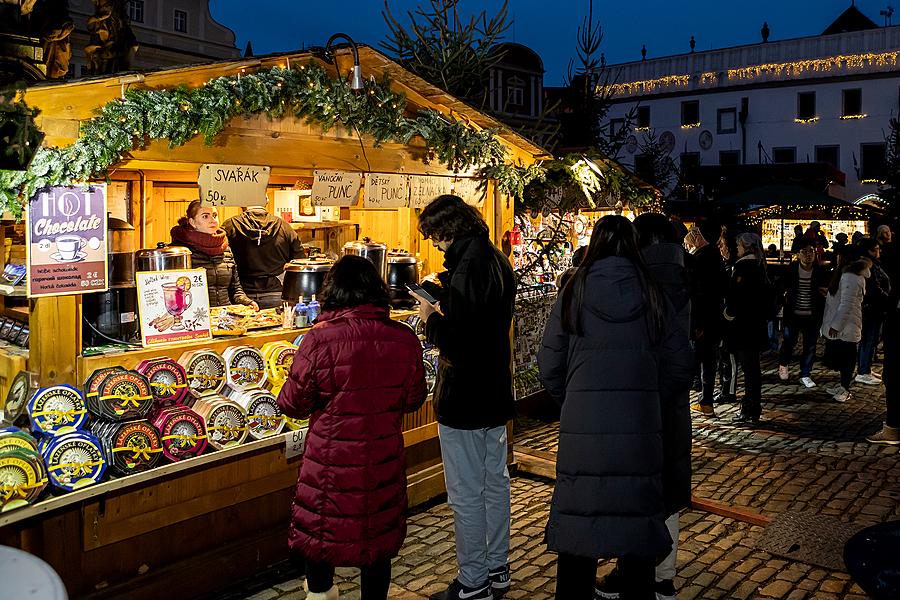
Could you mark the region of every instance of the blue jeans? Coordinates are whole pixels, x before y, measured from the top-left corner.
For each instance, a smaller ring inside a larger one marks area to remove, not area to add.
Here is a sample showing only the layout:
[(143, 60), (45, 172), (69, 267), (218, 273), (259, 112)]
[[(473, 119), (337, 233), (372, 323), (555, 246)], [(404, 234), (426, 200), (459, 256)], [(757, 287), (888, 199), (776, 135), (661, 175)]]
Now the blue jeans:
[(858, 374), (863, 375), (870, 374), (875, 355), (876, 350), (881, 337), (883, 318), (879, 314), (874, 314), (863, 313), (861, 337), (859, 344), (858, 369)]
[(815, 359), (816, 346), (819, 336), (820, 320), (810, 316), (800, 316), (792, 315), (784, 320), (784, 334), (779, 357), (779, 366), (789, 366), (798, 339), (802, 334), (802, 349), (800, 361), (800, 377), (810, 377), (813, 363)]
[(448, 502), (454, 513), (455, 538), (460, 584), (471, 587), (481, 586), (487, 581), (489, 570), (505, 567), (508, 561), (510, 522), (510, 479), (507, 467), (507, 431), (505, 426), (486, 429), (464, 430), (438, 425)]

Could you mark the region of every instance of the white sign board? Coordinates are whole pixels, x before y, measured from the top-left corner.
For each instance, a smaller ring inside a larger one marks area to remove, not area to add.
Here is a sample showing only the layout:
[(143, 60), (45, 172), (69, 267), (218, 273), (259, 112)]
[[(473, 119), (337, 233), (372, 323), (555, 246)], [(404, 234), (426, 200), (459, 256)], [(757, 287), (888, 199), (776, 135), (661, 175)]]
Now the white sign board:
[(148, 272), (138, 272), (136, 276), (142, 345), (146, 346), (195, 340), (211, 339), (209, 300), (205, 268), (186, 270), (175, 270)]
[(452, 190), (452, 178), (448, 177), (434, 176), (411, 175), (409, 184), (410, 190), (410, 208), (423, 208), (440, 195), (450, 194)]
[(304, 453), (305, 449), (308, 428), (304, 428), (302, 429), (290, 431), (284, 434), (285, 444), (285, 457), (289, 459), (300, 456)]
[(263, 206), (267, 203), (266, 190), (269, 181), (270, 167), (266, 166), (211, 164), (205, 164), (200, 167), (198, 178), (198, 183), (200, 190), (200, 197), (202, 204), (212, 206)]
[(358, 194), (362, 186), (363, 174), (355, 172), (329, 171), (315, 170), (313, 180), (311, 202), (313, 206), (337, 206), (350, 207), (357, 203)]
[(390, 208), (407, 207), (409, 195), (408, 175), (373, 173), (369, 173), (365, 175), (364, 208)]
[(468, 204), (478, 207), (482, 207), (486, 197), (486, 180), (469, 178), (454, 178), (453, 185), (453, 193), (461, 198)]

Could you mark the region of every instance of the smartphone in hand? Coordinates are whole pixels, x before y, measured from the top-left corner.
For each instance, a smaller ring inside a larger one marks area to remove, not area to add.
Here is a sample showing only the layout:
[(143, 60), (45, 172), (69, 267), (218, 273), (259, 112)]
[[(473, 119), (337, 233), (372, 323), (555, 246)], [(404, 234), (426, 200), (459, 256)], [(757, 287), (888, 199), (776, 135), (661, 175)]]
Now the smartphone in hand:
[(437, 304), (438, 300), (431, 295), (420, 285), (416, 283), (408, 283), (404, 285), (415, 297), (428, 302), (430, 304)]

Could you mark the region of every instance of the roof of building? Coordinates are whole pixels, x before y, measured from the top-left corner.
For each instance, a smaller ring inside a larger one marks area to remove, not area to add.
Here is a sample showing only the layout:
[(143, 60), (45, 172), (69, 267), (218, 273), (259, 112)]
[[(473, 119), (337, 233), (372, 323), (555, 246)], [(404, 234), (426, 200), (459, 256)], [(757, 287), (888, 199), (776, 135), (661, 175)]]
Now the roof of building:
[(822, 35), (827, 35), (878, 28), (879, 26), (856, 7), (854, 3), (835, 19), (828, 28), (823, 31)]

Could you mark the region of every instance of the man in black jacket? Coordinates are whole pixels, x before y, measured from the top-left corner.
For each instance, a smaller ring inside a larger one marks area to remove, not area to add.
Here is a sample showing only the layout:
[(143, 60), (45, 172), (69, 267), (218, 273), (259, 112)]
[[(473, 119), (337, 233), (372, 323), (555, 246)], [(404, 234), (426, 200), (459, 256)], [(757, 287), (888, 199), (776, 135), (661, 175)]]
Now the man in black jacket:
[(510, 482), (507, 467), (507, 423), (513, 416), (510, 332), (515, 294), (515, 278), (508, 259), (490, 242), (487, 226), (478, 212), (457, 196), (443, 194), (430, 203), (419, 216), (419, 231), (445, 254), (446, 272), (440, 273), (439, 305), (432, 305), (421, 298), (420, 317), (426, 324), (426, 338), (441, 351), (433, 400), (438, 422), (448, 501), (453, 510), (459, 575), (445, 591), (431, 597), (452, 600), (491, 600), (494, 590), (501, 593), (510, 586), (508, 562), (510, 505)]
[(721, 316), (724, 300), (724, 295), (728, 280), (724, 262), (718, 248), (708, 242), (708, 238), (716, 240), (719, 233), (718, 228), (711, 228), (704, 226), (704, 228), (693, 227), (685, 238), (685, 242), (691, 252), (688, 262), (691, 291), (691, 336), (701, 371), (702, 391), (700, 402), (691, 408), (709, 416), (715, 416), (713, 406), (719, 346), (721, 342), (723, 325)]
[(282, 219), (269, 214), (264, 207), (256, 206), (248, 208), (239, 215), (226, 220), (222, 226), (226, 233), (243, 287), (245, 293), (263, 309), (281, 306), (282, 283), (279, 277), (283, 275), (285, 264), (296, 258), (303, 258), (305, 254), (296, 232)]

